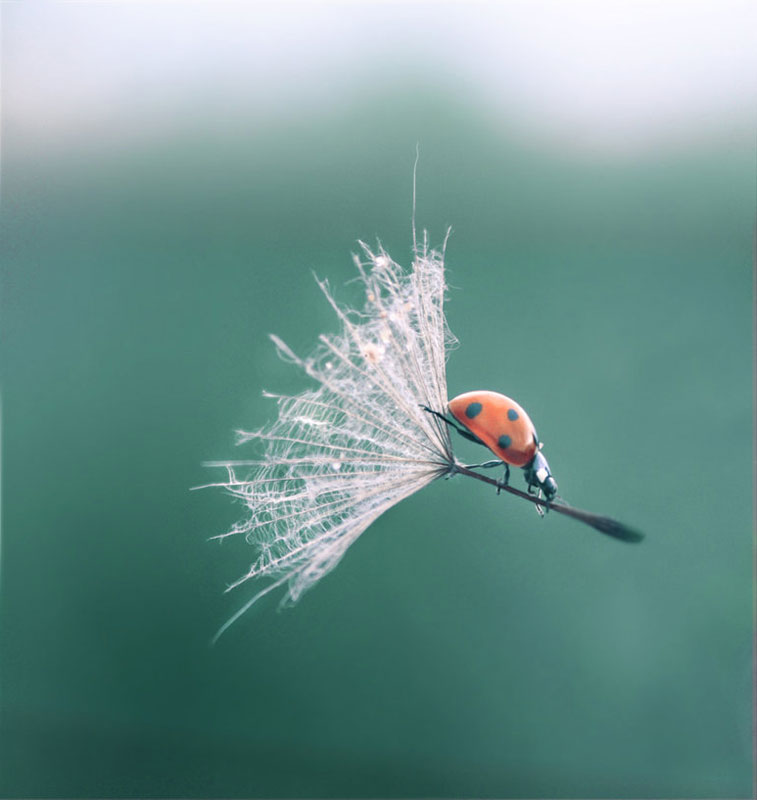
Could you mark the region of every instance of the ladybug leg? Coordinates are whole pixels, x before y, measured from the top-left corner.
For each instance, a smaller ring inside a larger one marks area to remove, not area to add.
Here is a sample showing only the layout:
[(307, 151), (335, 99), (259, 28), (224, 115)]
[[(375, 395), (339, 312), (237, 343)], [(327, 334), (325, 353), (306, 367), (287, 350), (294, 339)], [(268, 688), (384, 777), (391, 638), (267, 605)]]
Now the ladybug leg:
[[(535, 506), (540, 517), (544, 517), (548, 513), (549, 509), (549, 505), (544, 506), (539, 505)], [(537, 493), (537, 497), (542, 500), (542, 492), (541, 487)]]
[(466, 430), (457, 426), (453, 426), (457, 431), (460, 435), (472, 442), (479, 444), (484, 444), (481, 440), (473, 434)]
[(419, 406), (424, 410), (440, 419), (448, 425), (456, 430), (463, 437), (478, 444), (483, 444), (480, 439), (473, 434), (463, 428), (460, 427), (454, 422), (441, 413), (434, 410), (424, 405)]
[[(527, 490), (529, 494), (534, 495), (541, 500), (542, 494), (541, 489), (535, 484), (529, 483)], [(538, 504), (534, 504), (535, 509), (540, 517), (544, 517), (544, 516), (548, 510), (548, 505), (546, 508)]]
[(501, 492), (501, 489), (509, 485), (510, 474), (510, 470), (508, 462), (499, 462), (504, 463), (505, 471), (504, 478), (502, 482), (498, 485), (497, 490), (498, 496)]

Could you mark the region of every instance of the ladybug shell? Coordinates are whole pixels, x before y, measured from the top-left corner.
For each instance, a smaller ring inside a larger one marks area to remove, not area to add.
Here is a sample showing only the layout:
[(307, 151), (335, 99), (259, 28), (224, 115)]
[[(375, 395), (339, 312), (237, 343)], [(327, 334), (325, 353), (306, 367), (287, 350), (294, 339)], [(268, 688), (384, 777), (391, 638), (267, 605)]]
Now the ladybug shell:
[(516, 402), (505, 395), (490, 391), (481, 390), (462, 394), (449, 401), (449, 410), (456, 420), (471, 432), (499, 458), (510, 465), (522, 467), (528, 464), (534, 457), (538, 449), (538, 439), (533, 423), (522, 407)]

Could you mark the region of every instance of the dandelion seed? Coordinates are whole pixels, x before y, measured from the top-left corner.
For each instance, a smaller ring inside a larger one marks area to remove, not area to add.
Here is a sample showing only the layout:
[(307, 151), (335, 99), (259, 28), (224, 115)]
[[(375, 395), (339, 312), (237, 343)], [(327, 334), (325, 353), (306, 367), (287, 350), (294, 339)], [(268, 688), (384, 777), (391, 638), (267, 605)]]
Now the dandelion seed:
[[(310, 357), (299, 357), (275, 335), (271, 337), (282, 359), (299, 366), (316, 386), (295, 396), (265, 394), (278, 402), (278, 418), (268, 426), (253, 432), (238, 431), (238, 444), (258, 443), (263, 451), (258, 460), (217, 462), (213, 466), (226, 467), (227, 479), (210, 485), (223, 487), (247, 507), (247, 516), (215, 539), (241, 536), (257, 548), (257, 558), (229, 590), (257, 577), (271, 581), (222, 626), (216, 638), (257, 600), (280, 585), (286, 585), (284, 600), (294, 601), (337, 565), (350, 545), (385, 511), (440, 477), (459, 474), (485, 482), (538, 506), (572, 517), (608, 535), (628, 542), (641, 541), (641, 534), (612, 519), (528, 494), (482, 474), (455, 461), (445, 411), (448, 407), (445, 366), (447, 352), (455, 340), (447, 326), (443, 309), (445, 290), (443, 253), (429, 249), (425, 238), (415, 247), (412, 268), (405, 272), (381, 248), (376, 254), (362, 242), (363, 258), (354, 258), (368, 299), (362, 311), (339, 307), (324, 282), (318, 283), (341, 323), (340, 333), (322, 337)], [(485, 467), (505, 463), (497, 461), (474, 466)]]
[(337, 305), (324, 282), (319, 285), (340, 320), (341, 330), (336, 336), (321, 336), (314, 353), (302, 359), (277, 337), (271, 337), (282, 358), (298, 365), (315, 383), (315, 387), (294, 396), (269, 395), (278, 401), (278, 418), (262, 430), (238, 433), (238, 443), (258, 443), (264, 448), (259, 460), (217, 463), (227, 469), (228, 479), (218, 484), (246, 504), (247, 517), (222, 536), (243, 536), (257, 548), (257, 558), (230, 589), (254, 578), (267, 578), (271, 582), (224, 625), (218, 635), (262, 595), (286, 583), (285, 600), (293, 601), (337, 565), (350, 545), (385, 511), (436, 479), (449, 474), (454, 462), (448, 427), (423, 410), (422, 406), (443, 409), (447, 404), (445, 365), (446, 353), (454, 340), (446, 324), (443, 309), (445, 289), (443, 253), (418, 245), (411, 270), (402, 270), (382, 249), (375, 253), (362, 242), (362, 257), (354, 260), (366, 289), (367, 304), (360, 312)]

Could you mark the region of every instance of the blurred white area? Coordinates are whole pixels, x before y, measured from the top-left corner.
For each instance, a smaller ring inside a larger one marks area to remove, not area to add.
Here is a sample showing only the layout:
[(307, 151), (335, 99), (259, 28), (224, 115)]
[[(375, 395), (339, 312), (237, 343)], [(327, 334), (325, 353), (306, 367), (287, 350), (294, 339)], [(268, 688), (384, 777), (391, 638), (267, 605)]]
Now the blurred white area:
[(280, 118), (305, 120), (386, 86), (422, 92), (423, 86), (480, 104), (494, 117), (539, 139), (559, 141), (560, 146), (620, 151), (666, 140), (701, 141), (753, 126), (757, 77), (757, 3), (720, 1), (538, 0), (534, 2), (467, 3), (423, 2), (348, 3), (100, 2), (2, 3), (3, 61), (3, 126), (32, 147), (114, 137), (118, 140), (167, 135), (194, 114), (229, 125), (270, 126)]

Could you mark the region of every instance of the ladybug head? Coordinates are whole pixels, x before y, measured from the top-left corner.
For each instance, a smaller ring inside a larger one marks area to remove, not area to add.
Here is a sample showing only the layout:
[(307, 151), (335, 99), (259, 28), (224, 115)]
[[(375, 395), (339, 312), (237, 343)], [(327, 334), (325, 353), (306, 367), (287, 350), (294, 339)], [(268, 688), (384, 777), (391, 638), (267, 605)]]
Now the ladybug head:
[(536, 486), (543, 491), (546, 499), (550, 502), (557, 494), (558, 486), (551, 473), (548, 462), (539, 449), (533, 459), (524, 469), (526, 474), (525, 476), (529, 486)]

